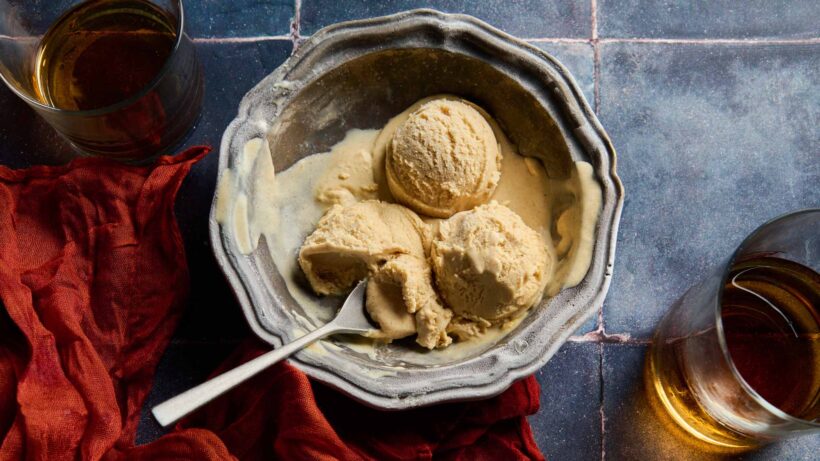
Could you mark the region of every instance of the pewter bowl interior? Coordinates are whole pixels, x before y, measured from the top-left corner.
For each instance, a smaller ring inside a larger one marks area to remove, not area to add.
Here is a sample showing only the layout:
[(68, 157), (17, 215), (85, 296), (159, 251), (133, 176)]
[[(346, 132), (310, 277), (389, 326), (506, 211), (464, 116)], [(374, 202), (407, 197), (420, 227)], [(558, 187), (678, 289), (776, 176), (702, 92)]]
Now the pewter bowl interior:
[[(482, 60), (474, 57), (435, 48), (416, 48), (379, 51), (351, 60), (331, 69), (299, 91), (288, 103), (267, 136), (276, 171), (283, 171), (302, 158), (313, 153), (324, 152), (343, 138), (347, 130), (354, 128), (381, 128), (392, 117), (423, 97), (444, 93), (457, 95), (486, 108), (523, 152), (543, 159), (551, 176), (562, 178), (569, 177), (572, 158), (566, 141), (550, 116), (519, 83)], [(489, 343), (456, 357), (446, 354), (429, 353), (416, 346), (411, 339), (380, 347), (378, 365), (401, 366), (407, 369), (437, 367), (466, 361), (506, 342), (511, 335), (494, 344)], [(286, 299), (283, 307), (306, 319), (311, 317), (296, 300)], [(273, 275), (272, 290), (287, 292), (287, 288), (279, 272)], [(348, 349), (353, 359), (372, 361), (366, 354)], [(342, 301), (337, 298), (328, 298), (328, 314)], [(302, 282), (305, 293), (310, 293), (309, 285), (300, 272), (293, 276)], [(338, 346), (344, 348), (351, 337), (335, 341)], [(534, 310), (545, 308), (550, 303), (543, 303)], [(537, 314), (524, 320), (527, 325)], [(417, 353), (407, 355), (408, 349)]]
[(471, 101), (486, 109), (499, 123), (523, 154), (543, 159), (548, 172), (556, 177), (567, 177), (572, 159), (567, 143), (573, 141), (564, 138), (551, 115), (539, 103), (515, 78), (477, 57), (435, 48), (412, 48), (377, 51), (344, 63), (330, 70), (300, 91), (282, 112), (268, 137), (274, 156), (274, 167), (281, 172), (303, 156), (326, 151), (343, 138), (346, 131), (352, 128), (380, 128), (391, 118), (422, 98), (443, 93), (456, 95)]
[[(592, 265), (583, 282), (534, 307), (517, 328), (494, 343), (483, 344), (457, 356), (424, 353), (408, 340), (370, 350), (345, 338), (299, 352), (291, 361), (303, 371), (365, 402), (381, 408), (398, 409), (446, 401), (480, 398), (499, 393), (515, 380), (541, 367), (576, 328), (597, 311), (609, 286), (617, 225), (624, 194), (614, 170), (615, 154), (609, 140), (566, 69), (553, 58), (473, 18), (423, 9), (382, 18), (344, 23), (321, 30), (305, 43), (285, 64), (257, 85), (243, 100), (238, 115), (224, 134), (220, 156), (220, 174), (232, 165), (245, 143), (255, 137), (267, 137), (276, 171), (283, 171), (306, 155), (329, 150), (350, 128), (380, 128), (387, 120), (423, 97), (444, 93), (458, 95), (483, 107), (495, 118), (523, 155), (541, 158), (552, 178), (568, 177), (572, 161), (590, 161), (602, 186), (604, 202), (598, 224)], [(241, 255), (230, 237), (211, 215), (211, 233), (215, 254), (235, 291), (253, 330), (274, 346), (283, 343), (329, 319), (340, 300), (329, 298), (327, 317), (312, 321), (290, 294), (268, 253), (260, 249), (249, 255)]]

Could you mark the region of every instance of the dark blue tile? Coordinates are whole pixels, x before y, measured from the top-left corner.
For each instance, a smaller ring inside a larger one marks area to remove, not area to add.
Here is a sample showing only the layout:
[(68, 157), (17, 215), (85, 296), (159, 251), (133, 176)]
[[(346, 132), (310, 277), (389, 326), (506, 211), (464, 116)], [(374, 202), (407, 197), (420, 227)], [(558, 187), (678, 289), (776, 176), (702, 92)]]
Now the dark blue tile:
[(683, 0), (598, 0), (598, 28), (600, 37), (644, 38), (804, 38), (820, 36), (818, 21), (820, 14), (820, 4), (815, 0), (749, 0), (741, 2), (734, 0), (717, 0), (694, 2)]
[(602, 44), (601, 108), (598, 112), (618, 152), (618, 172), (625, 185), (626, 197), (619, 235), (613, 282), (605, 306), (605, 326), (609, 333), (626, 332), (641, 338), (649, 338), (658, 320), (683, 292), (729, 255), (748, 233), (769, 219), (789, 211), (820, 205), (820, 174), (818, 124), (820, 117), (820, 45), (759, 46), (693, 45), (653, 45), (629, 43)]
[(647, 392), (644, 373), (645, 357), (648, 345), (625, 345), (605, 344), (603, 352), (603, 358), (604, 444), (605, 459), (625, 460), (644, 459), (677, 461), (682, 460), (732, 460), (736, 459), (751, 460), (814, 460), (820, 448), (820, 437), (810, 436), (778, 442), (756, 451), (739, 454), (719, 454), (679, 429), (664, 411)]
[(285, 61), (292, 51), (292, 42), (285, 40), (261, 40), (241, 43), (207, 42), (196, 43), (197, 53), (205, 74), (205, 97), (202, 112), (202, 117), (189, 138), (190, 143), (214, 143), (216, 148), (227, 125), (237, 114), (239, 103), (244, 94), (263, 78)]
[[(50, 0), (47, 2), (39, 2), (33, 6), (33, 8), (25, 13), (20, 15), (10, 14), (11, 21), (20, 23), (21, 21), (27, 32), (41, 33), (45, 32), (61, 15), (67, 11), (78, 2), (74, 0)], [(15, 17), (23, 19), (18, 22)], [(4, 2), (4, 7), (9, 3)]]
[(221, 271), (215, 262), (210, 246), (207, 222), (216, 181), (219, 145), (224, 130), (237, 113), (239, 103), (244, 94), (285, 60), (291, 52), (292, 42), (270, 40), (247, 43), (197, 43), (197, 51), (205, 73), (205, 97), (201, 117), (186, 143), (187, 146), (206, 144), (213, 147), (212, 153), (192, 168), (179, 193), (176, 203), (177, 218), (186, 244), (186, 251), (191, 274), (191, 294), (185, 316), (176, 337), (194, 339), (211, 339), (245, 337), (249, 334), (245, 319)]
[(150, 412), (151, 408), (206, 380), (211, 373), (235, 348), (237, 344), (222, 343), (175, 344), (172, 343), (165, 352), (159, 364), (154, 379), (154, 384), (143, 406), (136, 441), (138, 445), (150, 442), (169, 431), (158, 424)]
[(589, 37), (591, 33), (591, 7), (589, 1), (575, 0), (521, 0), (512, 2), (505, 0), (485, 0), (478, 2), (470, 2), (463, 0), (440, 0), (436, 1), (398, 0), (373, 2), (365, 0), (353, 0), (341, 2), (332, 0), (303, 0), (301, 8), (300, 33), (304, 35), (310, 35), (322, 27), (341, 21), (379, 16), (416, 8), (432, 8), (447, 12), (471, 14), (511, 34), (528, 38), (561, 37)]
[(76, 155), (66, 141), (54, 130), (30, 107), (7, 87), (0, 82), (0, 132), (0, 164), (13, 168), (22, 168), (37, 164), (45, 164), (50, 165), (66, 163)]
[(188, 34), (193, 37), (243, 37), (285, 35), (290, 33), (290, 29), (295, 9), (294, 0), (270, 0), (266, 1), (252, 0), (236, 0), (230, 1), (208, 0), (200, 0), (195, 2), (185, 2), (186, 26)]
[(566, 343), (536, 375), (541, 387), (541, 410), (529, 419), (536, 441), (547, 459), (564, 460), (577, 460), (600, 459), (601, 448), (600, 353), (600, 345), (595, 343)]
[(562, 43), (540, 42), (533, 42), (531, 44), (547, 52), (559, 60), (563, 65), (569, 69), (584, 95), (591, 107), (594, 99), (594, 59), (592, 46), (588, 43)]
[[(238, 37), (284, 35), (289, 33), (295, 10), (295, 0), (184, 0), (185, 29), (190, 37)], [(26, 22), (36, 31), (43, 32), (66, 10), (73, 4), (80, 3), (76, 0), (50, 0), (46, 2), (37, 2), (46, 5), (34, 10), (39, 13), (28, 17)], [(167, 1), (159, 3), (172, 3)]]

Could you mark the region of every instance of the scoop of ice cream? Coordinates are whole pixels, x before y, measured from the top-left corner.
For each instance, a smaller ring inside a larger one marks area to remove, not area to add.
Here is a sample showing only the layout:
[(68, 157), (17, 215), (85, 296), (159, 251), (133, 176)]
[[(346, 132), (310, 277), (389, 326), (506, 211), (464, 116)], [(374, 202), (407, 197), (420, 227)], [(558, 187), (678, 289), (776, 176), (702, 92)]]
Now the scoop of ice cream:
[(376, 201), (363, 201), (347, 206), (333, 205), (320, 220), (314, 232), (307, 237), (299, 252), (299, 263), (315, 292), (324, 295), (345, 293), (357, 282), (375, 271), (391, 259), (404, 254), (414, 255), (423, 259), (430, 242), (429, 229), (416, 214), (403, 206)]
[(426, 259), (411, 255), (402, 255), (389, 261), (376, 271), (368, 284), (367, 292), (366, 307), (372, 319), (379, 324), (381, 338), (397, 339), (418, 333), (416, 342), (425, 348), (445, 347), (452, 341), (445, 331), (452, 316), (452, 311), (443, 307), (433, 287), (431, 269)]
[[(379, 330), (371, 335), (374, 337), (384, 339), (399, 339), (416, 334), (415, 316), (409, 312), (404, 302), (406, 284), (402, 284), (403, 280), (394, 278), (396, 273), (390, 270), (377, 272), (369, 282), (367, 288), (365, 305), (370, 318), (379, 325)], [(409, 274), (405, 273), (401, 277), (406, 279)]]
[(519, 216), (508, 208), (495, 202), (491, 202), (469, 211), (458, 213), (440, 224), (438, 232), (431, 245), (431, 259), (437, 285), (446, 304), (460, 317), (477, 321), (488, 321), (494, 324), (499, 323), (530, 307), (540, 299), (553, 270), (554, 260), (541, 236), (534, 230), (526, 225)]
[(446, 218), (457, 212), (470, 209), (487, 201), (497, 186), (500, 176), (501, 156), (496, 138), (489, 124), (478, 111), (466, 103), (449, 99), (436, 99), (424, 104), (411, 114), (396, 130), (386, 155), (385, 166), (388, 187), (396, 200), (425, 215)]
[(371, 275), (367, 290), (366, 308), (371, 317), (381, 327), (377, 337), (395, 339), (417, 334), (417, 343), (429, 349), (447, 346), (452, 341), (445, 331), (453, 313), (443, 306), (433, 286), (431, 269), (426, 257), (430, 242), (429, 228), (415, 213), (403, 206), (375, 201), (364, 201), (345, 206), (335, 205), (321, 218), (315, 230), (305, 241), (300, 251), (299, 262), (314, 291), (320, 294), (343, 294), (359, 280)]

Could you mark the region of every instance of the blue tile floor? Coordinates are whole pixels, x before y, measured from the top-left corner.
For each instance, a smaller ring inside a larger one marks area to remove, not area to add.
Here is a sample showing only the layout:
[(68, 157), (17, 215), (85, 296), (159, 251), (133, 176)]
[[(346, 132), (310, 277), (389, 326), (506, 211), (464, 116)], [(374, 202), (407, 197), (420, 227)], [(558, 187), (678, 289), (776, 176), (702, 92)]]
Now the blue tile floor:
[[(820, 3), (810, 0), (688, 2), (683, 0), (531, 0), (516, 1), (400, 0), (382, 2), (313, 0), (233, 1), (186, 2), (189, 29), (206, 73), (206, 106), (187, 143), (217, 146), (244, 93), (284, 61), (303, 38), (330, 23), (423, 7), (471, 14), (525, 40), (560, 59), (573, 75), (610, 135), (618, 153), (618, 171), (627, 190), (612, 286), (599, 316), (590, 321), (536, 374), (541, 386), (541, 410), (529, 419), (539, 446), (551, 460), (723, 459), (682, 441), (658, 418), (646, 399), (642, 375), (645, 352), (657, 322), (672, 303), (760, 223), (789, 210), (820, 204)], [(250, 330), (210, 253), (206, 223), (215, 181), (217, 157), (213, 154), (195, 166), (179, 194), (176, 211), (185, 239), (193, 289), (185, 318), (161, 364), (146, 409), (202, 380)], [(0, 91), (0, 163), (14, 167), (63, 163), (71, 157), (67, 144), (4, 87)], [(782, 442), (736, 458), (802, 460), (818, 459), (820, 435)], [(137, 440), (144, 444), (164, 433), (145, 412)]]

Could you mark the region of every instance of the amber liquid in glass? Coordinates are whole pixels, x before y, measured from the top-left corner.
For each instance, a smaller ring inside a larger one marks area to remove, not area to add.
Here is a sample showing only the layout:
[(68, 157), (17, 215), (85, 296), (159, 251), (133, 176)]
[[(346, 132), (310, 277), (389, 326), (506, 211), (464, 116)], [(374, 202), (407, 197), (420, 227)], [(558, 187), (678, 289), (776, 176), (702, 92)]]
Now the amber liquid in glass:
[(43, 36), (36, 56), (34, 86), (38, 98), (43, 103), (63, 110), (85, 110), (98, 109), (124, 101), (146, 87), (157, 75), (173, 51), (175, 34), (173, 22), (164, 11), (149, 2), (137, 0), (98, 0), (82, 3), (62, 16)]
[(722, 319), (725, 339), (733, 362), (742, 377), (761, 397), (787, 414), (803, 419), (812, 420), (820, 416), (820, 314), (817, 307), (820, 302), (820, 275), (807, 267), (779, 258), (763, 257), (743, 261), (734, 265), (724, 288), (722, 302)]
[[(724, 336), (733, 364), (744, 381), (765, 400), (789, 415), (812, 421), (820, 415), (820, 316), (817, 311), (820, 300), (820, 275), (809, 268), (783, 259), (759, 255), (735, 263), (723, 288), (721, 314)], [(692, 355), (692, 351), (706, 349), (700, 346), (710, 344), (714, 332), (704, 331), (694, 335), (654, 344), (649, 357), (648, 385), (656, 391), (650, 395), (660, 397), (660, 404), (678, 425), (697, 438), (719, 449), (748, 449), (758, 445), (759, 441), (726, 426), (707, 410), (697, 390), (689, 380), (694, 378), (687, 373), (687, 360), (705, 360), (702, 356)], [(719, 406), (724, 417), (734, 414), (736, 419), (743, 419), (742, 397), (737, 395), (737, 400), (713, 401), (709, 405)], [(726, 387), (724, 382), (710, 382), (709, 386)]]
[(191, 40), (186, 36), (179, 37), (177, 29), (178, 19), (169, 12), (145, 0), (92, 0), (79, 4), (61, 16), (41, 38), (32, 72), (32, 82), (36, 98), (43, 104), (62, 111), (43, 113), (80, 151), (130, 162), (145, 162), (159, 154), (166, 153), (184, 138), (198, 116), (203, 94), (202, 75)]

